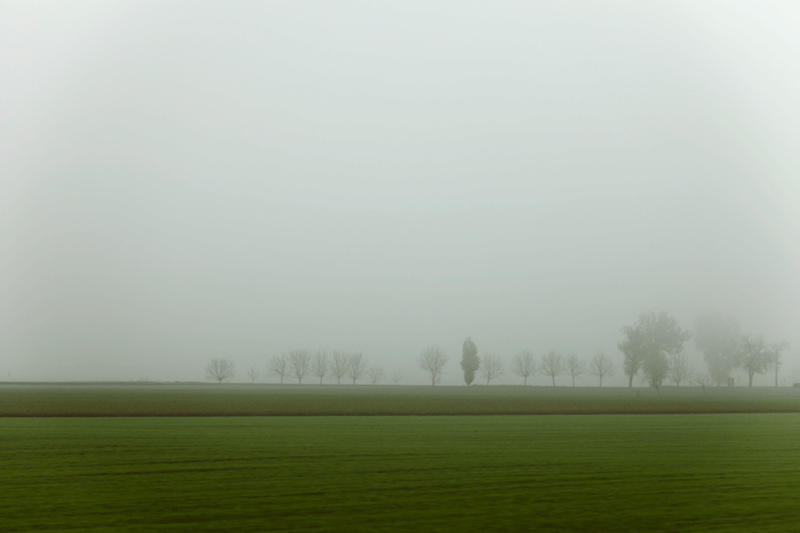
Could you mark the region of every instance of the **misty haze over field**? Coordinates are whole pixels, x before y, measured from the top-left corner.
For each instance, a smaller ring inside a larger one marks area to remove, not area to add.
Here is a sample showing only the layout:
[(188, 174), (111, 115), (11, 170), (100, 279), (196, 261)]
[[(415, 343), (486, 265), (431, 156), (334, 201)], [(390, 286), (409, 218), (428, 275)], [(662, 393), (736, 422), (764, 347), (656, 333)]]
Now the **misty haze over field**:
[[(427, 383), (415, 359), (426, 346), (437, 343), (450, 357), (442, 384), (463, 384), (458, 366), (463, 339), (471, 335), (479, 350), (509, 359), (521, 349), (574, 351), (585, 359), (602, 349), (617, 361), (617, 375), (604, 384), (627, 384), (620, 370), (620, 326), (633, 323), (640, 312), (667, 310), (688, 330), (699, 313), (716, 312), (736, 318), (746, 332), (789, 342), (782, 374), (786, 380), (800, 364), (800, 14), (795, 2), (708, 1), (582, 1), (521, 3), (433, 2), (288, 2), (250, 3), (174, 2), (3, 2), (0, 15), (0, 380), (201, 380), (210, 357), (235, 358), (240, 382), (247, 367), (294, 348), (361, 350), (372, 364), (403, 371), (403, 383)], [(706, 367), (690, 341), (695, 369)], [(770, 374), (756, 377), (756, 384), (771, 384)], [(499, 383), (519, 383), (509, 372)]]

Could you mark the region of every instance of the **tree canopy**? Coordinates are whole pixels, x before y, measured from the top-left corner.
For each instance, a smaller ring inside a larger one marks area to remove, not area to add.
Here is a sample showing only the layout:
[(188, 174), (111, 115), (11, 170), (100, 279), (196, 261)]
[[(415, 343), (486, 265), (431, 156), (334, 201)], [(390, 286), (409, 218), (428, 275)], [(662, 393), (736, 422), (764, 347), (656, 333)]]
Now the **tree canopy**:
[(460, 364), (464, 374), (464, 380), (467, 385), (470, 385), (474, 380), (476, 373), (480, 367), (480, 361), (477, 348), (469, 336), (464, 342), (462, 346), (462, 359)]
[(716, 314), (704, 314), (696, 319), (694, 325), (694, 344), (702, 351), (712, 380), (718, 385), (726, 384), (732, 370), (742, 363), (742, 334), (739, 324), (731, 318)]
[(640, 368), (649, 385), (658, 391), (662, 383), (669, 373), (669, 358), (676, 356), (682, 351), (684, 343), (692, 336), (689, 332), (681, 329), (676, 319), (664, 311), (658, 313), (648, 312), (640, 314), (637, 323), (632, 326), (626, 326), (621, 329), (625, 337), (619, 346), (625, 357), (624, 367), (631, 387), (633, 378)]

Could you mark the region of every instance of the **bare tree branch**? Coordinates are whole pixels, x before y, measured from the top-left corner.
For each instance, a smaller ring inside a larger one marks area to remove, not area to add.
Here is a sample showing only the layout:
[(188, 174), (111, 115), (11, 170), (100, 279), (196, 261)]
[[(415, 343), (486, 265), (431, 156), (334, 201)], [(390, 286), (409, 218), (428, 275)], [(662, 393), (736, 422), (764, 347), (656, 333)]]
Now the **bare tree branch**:
[(367, 362), (362, 353), (360, 352), (349, 353), (347, 372), (348, 377), (352, 380), (353, 385), (367, 372)]
[(268, 367), (268, 371), (271, 376), (280, 377), (280, 383), (283, 384), (284, 379), (288, 371), (288, 360), (286, 354), (280, 354), (272, 357), (269, 362)]
[(555, 386), (555, 377), (556, 377), (564, 372), (563, 357), (560, 353), (552, 349), (549, 353), (543, 356), (540, 365), (541, 373), (550, 377), (551, 377), (553, 386)]
[(235, 365), (233, 360), (229, 358), (214, 358), (210, 362), (206, 367), (206, 378), (210, 380), (216, 380), (220, 384), (223, 380), (233, 378), (235, 373)]
[(487, 385), (490, 385), (491, 380), (504, 374), (503, 363), (502, 359), (498, 356), (495, 356), (491, 354), (485, 354), (481, 359), (481, 372), (487, 381)]
[(331, 363), (331, 375), (337, 379), (337, 385), (341, 384), (341, 379), (347, 374), (349, 363), (349, 354), (338, 350), (333, 352), (333, 357)]
[(690, 379), (693, 373), (689, 362), (687, 358), (683, 353), (679, 353), (670, 357), (668, 375), (671, 380), (679, 387), (682, 381), (686, 381)]
[(524, 378), (523, 385), (526, 386), (528, 377), (534, 375), (536, 370), (536, 365), (534, 357), (530, 350), (523, 350), (512, 359), (512, 371), (514, 374)]
[(319, 378), (320, 384), (322, 384), (325, 376), (328, 374), (331, 363), (330, 359), (325, 351), (318, 351), (315, 355), (311, 364), (311, 374)]
[(613, 361), (603, 352), (598, 352), (594, 357), (590, 363), (589, 369), (589, 373), (599, 378), (599, 386), (602, 387), (603, 377), (613, 375), (615, 369)]
[(375, 385), (379, 382), (384, 379), (385, 375), (383, 368), (379, 367), (371, 367), (368, 371), (368, 377), (371, 383), (371, 384)]
[(431, 345), (418, 356), (418, 365), (430, 375), (433, 387), (440, 381), (443, 369), (448, 360), (447, 356), (437, 345)]
[(289, 365), (293, 375), (298, 379), (298, 384), (302, 384), (302, 380), (308, 372), (311, 361), (311, 357), (308, 350), (291, 350), (289, 353)]
[(567, 374), (571, 376), (572, 380), (572, 386), (575, 387), (575, 378), (583, 375), (586, 370), (586, 366), (585, 362), (579, 359), (576, 354), (572, 353), (565, 359), (565, 370)]

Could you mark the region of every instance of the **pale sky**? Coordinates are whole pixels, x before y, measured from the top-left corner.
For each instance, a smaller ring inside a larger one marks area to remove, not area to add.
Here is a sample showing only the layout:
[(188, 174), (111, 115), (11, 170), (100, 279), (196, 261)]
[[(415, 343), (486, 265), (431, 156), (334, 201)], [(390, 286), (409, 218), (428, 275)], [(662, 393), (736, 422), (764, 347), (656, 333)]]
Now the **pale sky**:
[(414, 360), (427, 345), (438, 344), (450, 357), (443, 384), (461, 384), (461, 342), (470, 335), (480, 350), (509, 359), (521, 349), (574, 351), (586, 359), (603, 349), (621, 365), (620, 327), (634, 322), (639, 312), (667, 310), (689, 329), (698, 313), (719, 312), (736, 318), (747, 332), (790, 342), (784, 378), (800, 365), (800, 8), (792, 1), (552, 1), (534, 2), (0, 2), (0, 380), (203, 380), (203, 368), (211, 357), (233, 357), (243, 381), (245, 368), (293, 348), (358, 350), (388, 372), (401, 368), (404, 383), (426, 382)]

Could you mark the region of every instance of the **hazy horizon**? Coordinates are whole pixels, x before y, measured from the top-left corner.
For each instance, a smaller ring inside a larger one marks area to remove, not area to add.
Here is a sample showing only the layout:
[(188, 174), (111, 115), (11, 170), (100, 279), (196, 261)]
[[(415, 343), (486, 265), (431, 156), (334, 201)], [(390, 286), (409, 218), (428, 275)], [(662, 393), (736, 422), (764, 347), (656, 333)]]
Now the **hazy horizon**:
[[(800, 9), (793, 2), (585, 1), (536, 3), (416, 2), (267, 3), (153, 2), (2, 3), (0, 15), (3, 96), (0, 105), (0, 380), (201, 380), (210, 357), (235, 358), (240, 382), (251, 363), (264, 368), (269, 357), (295, 348), (362, 351), (374, 365), (403, 371), (403, 384), (426, 383), (415, 357), (433, 343), (451, 357), (442, 384), (460, 384), (461, 343), (470, 335), (480, 350), (504, 357), (508, 374), (497, 383), (516, 383), (509, 361), (519, 350), (575, 352), (587, 360), (599, 349), (614, 357), (618, 374), (603, 384), (621, 384), (620, 328), (645, 311), (668, 311), (687, 329), (701, 313), (716, 312), (736, 318), (745, 332), (790, 342), (781, 375), (786, 382), (800, 365), (800, 100)], [(769, 373), (754, 384), (772, 384)], [(696, 353), (695, 369), (706, 368)]]

